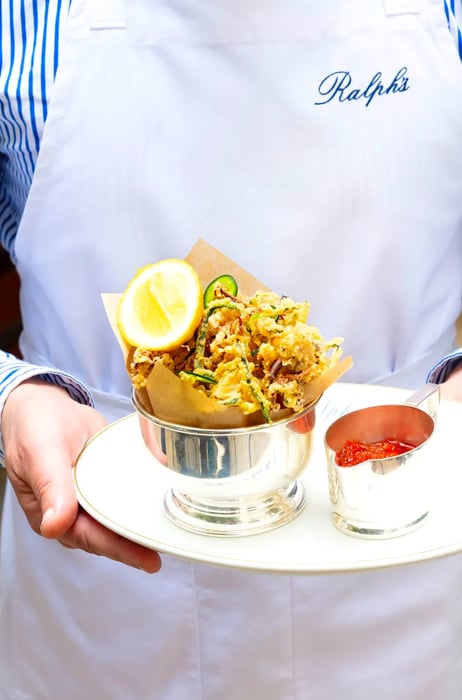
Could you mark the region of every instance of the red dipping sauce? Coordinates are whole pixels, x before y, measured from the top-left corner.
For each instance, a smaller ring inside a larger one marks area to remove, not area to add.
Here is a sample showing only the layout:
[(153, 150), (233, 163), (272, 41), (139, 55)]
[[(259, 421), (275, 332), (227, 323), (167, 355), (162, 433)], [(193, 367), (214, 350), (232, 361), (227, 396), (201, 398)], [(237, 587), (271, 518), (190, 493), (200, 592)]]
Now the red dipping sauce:
[(399, 455), (407, 452), (415, 448), (415, 445), (407, 444), (394, 439), (383, 439), (385, 440), (369, 443), (365, 443), (360, 441), (348, 440), (340, 451), (336, 452), (336, 462), (338, 466), (349, 467), (371, 459), (382, 459)]

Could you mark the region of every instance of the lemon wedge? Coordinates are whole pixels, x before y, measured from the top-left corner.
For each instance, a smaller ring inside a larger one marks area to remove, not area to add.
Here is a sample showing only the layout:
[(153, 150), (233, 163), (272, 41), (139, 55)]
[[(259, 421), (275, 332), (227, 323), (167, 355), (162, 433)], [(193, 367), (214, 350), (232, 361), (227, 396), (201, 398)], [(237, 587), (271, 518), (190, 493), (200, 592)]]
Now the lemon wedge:
[(120, 299), (117, 310), (117, 323), (119, 331), (126, 342), (135, 347), (144, 347), (159, 351), (170, 351), (192, 337), (202, 318), (203, 312), (202, 287), (198, 275), (192, 266), (184, 260), (172, 258), (147, 265), (140, 269), (128, 284)]

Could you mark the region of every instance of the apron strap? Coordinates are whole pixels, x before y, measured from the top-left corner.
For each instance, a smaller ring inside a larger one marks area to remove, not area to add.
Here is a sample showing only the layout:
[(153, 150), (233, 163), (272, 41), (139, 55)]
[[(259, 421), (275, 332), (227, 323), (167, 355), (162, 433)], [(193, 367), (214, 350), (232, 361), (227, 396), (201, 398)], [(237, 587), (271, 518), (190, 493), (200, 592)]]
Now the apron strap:
[(422, 3), (421, 0), (382, 0), (385, 12), (389, 16), (395, 15), (412, 14), (420, 14), (422, 9), (421, 7)]
[(94, 30), (126, 29), (127, 21), (124, 0), (91, 0), (88, 4), (89, 22), (89, 29)]

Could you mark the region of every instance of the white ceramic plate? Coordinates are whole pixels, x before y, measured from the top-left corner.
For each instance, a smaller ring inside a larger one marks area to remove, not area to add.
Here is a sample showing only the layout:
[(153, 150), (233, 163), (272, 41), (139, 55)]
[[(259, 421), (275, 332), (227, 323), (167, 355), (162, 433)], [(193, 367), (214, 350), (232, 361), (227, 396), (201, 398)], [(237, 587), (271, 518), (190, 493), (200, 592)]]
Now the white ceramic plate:
[(330, 388), (322, 400), (317, 416), (316, 443), (312, 460), (303, 478), (307, 494), (307, 506), (292, 522), (270, 532), (250, 536), (222, 538), (191, 533), (176, 526), (169, 521), (163, 510), (163, 498), (168, 485), (168, 471), (156, 462), (143, 443), (135, 413), (110, 425), (89, 441), (80, 455), (73, 471), (78, 499), (82, 507), (98, 521), (117, 533), (157, 551), (192, 560), (246, 570), (295, 574), (355, 571), (400, 565), (450, 555), (462, 551), (462, 513), (460, 497), (462, 490), (462, 467), (460, 453), (460, 437), (462, 425), (462, 404), (443, 400), (430, 458), (434, 463), (435, 480), (434, 501), (430, 515), (418, 530), (397, 538), (380, 541), (358, 539), (338, 531), (331, 522), (327, 478), (322, 437), (329, 423), (346, 410), (374, 404), (402, 402), (410, 392), (406, 390), (366, 385), (339, 383)]

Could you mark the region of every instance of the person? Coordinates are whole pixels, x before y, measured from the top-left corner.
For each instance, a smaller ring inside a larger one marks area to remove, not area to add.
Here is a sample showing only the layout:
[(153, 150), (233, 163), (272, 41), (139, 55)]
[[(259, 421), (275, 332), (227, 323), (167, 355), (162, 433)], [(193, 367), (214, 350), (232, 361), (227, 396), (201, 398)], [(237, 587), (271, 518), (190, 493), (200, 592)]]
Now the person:
[(429, 378), (442, 384), (443, 397), (462, 398), (462, 353), (456, 348), (454, 326), (462, 300), (462, 138), (462, 64), (456, 47), (462, 6), (442, 0), (358, 0), (354, 3), (288, 0), (224, 1), (72, 0), (38, 0), (28, 4), (15, 0), (1, 5), (0, 197), (1, 237), (21, 276), (22, 359), (3, 354), (0, 369), (2, 450), (9, 479), (2, 518), (0, 550), (0, 694), (1, 700), (166, 700), (297, 699), (460, 700), (462, 689), (461, 555), (370, 572), (297, 577), (225, 569), (157, 553), (128, 541), (99, 524), (77, 506), (71, 468), (83, 444), (108, 422), (131, 412), (129, 379), (99, 298), (102, 292), (121, 291), (139, 266), (165, 257), (184, 257), (200, 235), (278, 292), (311, 302), (310, 321), (328, 337), (342, 335), (356, 363), (345, 380), (415, 388)]

